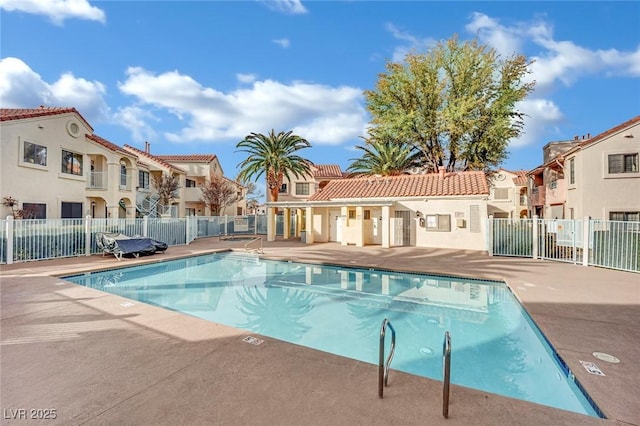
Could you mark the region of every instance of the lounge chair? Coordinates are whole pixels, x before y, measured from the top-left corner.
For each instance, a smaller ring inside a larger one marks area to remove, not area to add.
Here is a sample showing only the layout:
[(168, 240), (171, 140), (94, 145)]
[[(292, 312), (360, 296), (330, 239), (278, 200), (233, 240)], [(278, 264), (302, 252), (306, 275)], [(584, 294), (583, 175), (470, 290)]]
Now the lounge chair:
[(108, 233), (98, 232), (96, 235), (96, 241), (98, 248), (102, 250), (103, 254), (112, 254), (120, 261), (124, 255), (132, 255), (136, 257), (153, 254), (157, 252), (164, 252), (168, 247), (167, 243), (158, 241), (152, 238), (137, 236), (132, 237), (119, 233)]

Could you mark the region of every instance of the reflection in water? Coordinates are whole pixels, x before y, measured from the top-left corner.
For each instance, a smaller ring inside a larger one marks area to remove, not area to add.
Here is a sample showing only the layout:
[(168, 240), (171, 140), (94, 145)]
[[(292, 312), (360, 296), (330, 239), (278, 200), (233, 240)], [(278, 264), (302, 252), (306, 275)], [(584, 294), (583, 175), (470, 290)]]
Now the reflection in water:
[(298, 289), (278, 287), (260, 288), (254, 286), (244, 288), (236, 292), (237, 298), (240, 303), (237, 307), (247, 317), (247, 321), (237, 324), (238, 327), (248, 329), (265, 335), (272, 336), (276, 335), (285, 340), (298, 342), (311, 326), (304, 325), (304, 318), (313, 308), (312, 302), (317, 296), (311, 293)]

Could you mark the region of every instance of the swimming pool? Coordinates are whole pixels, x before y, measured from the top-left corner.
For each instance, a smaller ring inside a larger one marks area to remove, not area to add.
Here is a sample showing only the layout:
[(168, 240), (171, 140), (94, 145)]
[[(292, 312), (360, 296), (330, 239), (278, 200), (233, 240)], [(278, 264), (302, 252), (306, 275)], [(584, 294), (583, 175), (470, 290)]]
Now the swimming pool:
[(286, 341), (343, 356), (377, 364), (380, 326), (384, 318), (388, 318), (397, 332), (397, 346), (391, 368), (442, 381), (442, 343), (445, 330), (451, 333), (453, 348), (451, 370), (452, 383), (598, 417), (596, 411), (571, 379), (542, 335), (504, 283), (368, 269), (274, 261), (232, 253), (214, 254), (113, 270), (65, 277), (68, 281)]

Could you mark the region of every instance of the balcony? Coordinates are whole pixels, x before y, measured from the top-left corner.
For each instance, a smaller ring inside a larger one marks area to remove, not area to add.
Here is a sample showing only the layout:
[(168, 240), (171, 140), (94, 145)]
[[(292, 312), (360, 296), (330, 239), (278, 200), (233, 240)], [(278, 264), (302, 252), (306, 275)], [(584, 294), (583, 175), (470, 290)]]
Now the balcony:
[(87, 178), (87, 184), (86, 189), (98, 189), (102, 190), (107, 189), (108, 185), (107, 184), (107, 172), (89, 172)]
[(185, 200), (185, 202), (201, 202), (202, 200), (202, 191), (200, 188), (192, 187), (186, 187), (188, 188), (184, 188), (184, 192), (183, 192)]
[(531, 206), (541, 206), (545, 205), (545, 197), (546, 189), (545, 187), (541, 185), (541, 186), (534, 187), (531, 193), (530, 199), (531, 201), (530, 202)]
[(563, 204), (566, 200), (566, 179), (557, 179), (549, 183), (546, 190), (546, 205)]

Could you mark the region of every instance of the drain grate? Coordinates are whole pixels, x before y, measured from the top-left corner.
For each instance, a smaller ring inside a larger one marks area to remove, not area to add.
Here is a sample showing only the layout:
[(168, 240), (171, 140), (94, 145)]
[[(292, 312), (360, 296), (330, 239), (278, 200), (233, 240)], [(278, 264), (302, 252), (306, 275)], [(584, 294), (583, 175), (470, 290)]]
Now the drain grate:
[(249, 343), (256, 346), (261, 344), (265, 341), (264, 340), (251, 336), (247, 336), (241, 340), (244, 342)]
[(620, 363), (620, 359), (612, 355), (602, 352), (593, 352), (592, 355), (596, 358), (603, 361), (611, 363)]
[(599, 368), (595, 363), (580, 360), (579, 362), (580, 362), (585, 369), (585, 370), (591, 374), (597, 375), (600, 376), (605, 376), (605, 375)]

